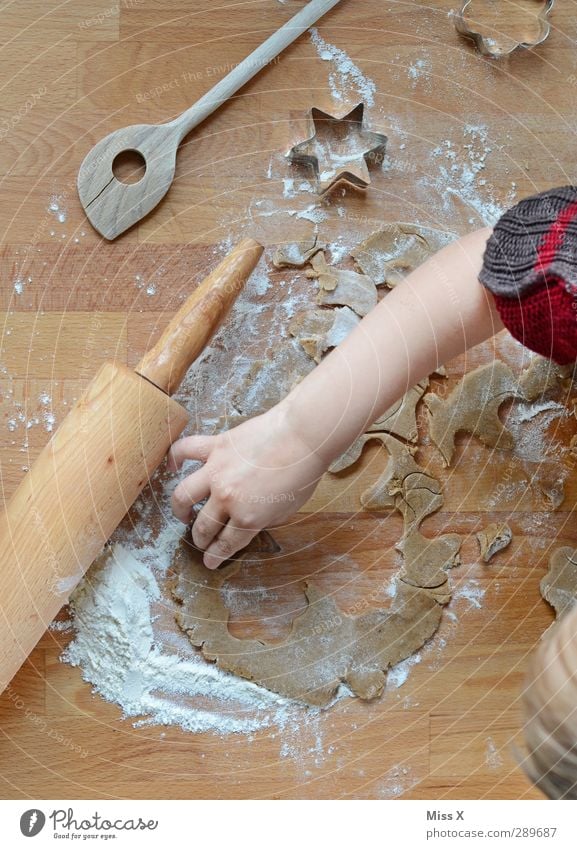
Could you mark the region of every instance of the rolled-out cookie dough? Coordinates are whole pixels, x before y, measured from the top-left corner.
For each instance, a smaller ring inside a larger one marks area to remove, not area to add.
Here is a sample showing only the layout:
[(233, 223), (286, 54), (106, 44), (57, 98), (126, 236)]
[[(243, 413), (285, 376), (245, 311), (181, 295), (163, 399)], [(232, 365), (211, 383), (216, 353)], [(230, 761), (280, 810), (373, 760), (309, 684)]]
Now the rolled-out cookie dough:
[(446, 587), (448, 581), (447, 570), (455, 567), (460, 564), (459, 554), (463, 538), (456, 534), (448, 534), (433, 538), (426, 538), (417, 530), (413, 530), (402, 542), (400, 546), (404, 556), (404, 562), (401, 575), (404, 581), (415, 586), (434, 588)]
[[(228, 626), (229, 612), (225, 604), (222, 591), (223, 584), (240, 568), (238, 561), (212, 572), (203, 566), (201, 555), (186, 538), (177, 550), (172, 565), (175, 575), (171, 593), (180, 605), (175, 618), (194, 646), (200, 648), (204, 657), (230, 672), (255, 682), (284, 696), (317, 706), (328, 707), (333, 700), (341, 683), (347, 684), (352, 693), (363, 699), (372, 699), (382, 694), (388, 668), (419, 650), (436, 631), (441, 620), (442, 606), (450, 599), (444, 581), (435, 587), (422, 588), (404, 581), (401, 573), (396, 595), (388, 607), (369, 610), (358, 617), (346, 615), (339, 609), (331, 596), (323, 596), (312, 581), (304, 587), (309, 606), (294, 620), (289, 638), (281, 642), (266, 643), (253, 639), (242, 640), (231, 635)], [(262, 543), (258, 537), (246, 551), (250, 557)]]
[(487, 446), (510, 449), (514, 446), (513, 436), (500, 421), (498, 413), (500, 407), (506, 400), (520, 396), (518, 383), (509, 367), (502, 361), (496, 360), (465, 375), (448, 397), (444, 399), (432, 393), (425, 396), (424, 400), (429, 410), (430, 436), (442, 455), (445, 466), (449, 466), (452, 460), (455, 448), (455, 437), (461, 430), (475, 435)]
[(550, 559), (549, 571), (541, 581), (540, 586), (542, 597), (548, 601), (555, 610), (558, 618), (573, 609), (577, 603), (577, 549), (565, 546), (554, 551)]
[(393, 288), (407, 274), (423, 263), (432, 253), (431, 246), (418, 230), (408, 224), (393, 224), (373, 234), (353, 250), (351, 254), (360, 270), (374, 281), (376, 285), (386, 285)]
[(385, 431), (413, 443), (417, 441), (418, 435), (416, 412), (417, 405), (428, 387), (428, 379), (425, 379), (411, 389), (376, 422), (368, 428), (368, 432)]
[(535, 355), (528, 366), (521, 374), (519, 381), (519, 392), (527, 401), (531, 402), (548, 393), (559, 388), (562, 380), (571, 376), (572, 366), (561, 366), (546, 358)]
[(489, 562), (495, 554), (507, 547), (510, 543), (513, 535), (511, 529), (507, 523), (491, 523), (475, 534), (479, 543), (481, 557), (485, 563)]
[(380, 439), (390, 455), (387, 466), (378, 481), (361, 494), (361, 503), (367, 510), (379, 510), (394, 507), (402, 514), (404, 522), (404, 537), (418, 529), (424, 518), (438, 510), (443, 505), (443, 499), (440, 482), (422, 469), (414, 459), (415, 449), (386, 434), (379, 434)]

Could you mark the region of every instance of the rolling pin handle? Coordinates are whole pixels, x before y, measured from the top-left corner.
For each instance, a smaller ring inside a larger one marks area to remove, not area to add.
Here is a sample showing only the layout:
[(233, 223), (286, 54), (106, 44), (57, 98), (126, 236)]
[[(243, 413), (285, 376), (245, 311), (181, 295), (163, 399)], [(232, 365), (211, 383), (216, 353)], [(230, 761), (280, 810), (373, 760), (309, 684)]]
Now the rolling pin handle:
[(190, 366), (205, 347), (224, 319), (262, 255), (264, 247), (254, 240), (247, 238), (240, 242), (195, 291), (183, 305), (173, 318), (154, 347), (147, 352), (136, 367), (136, 372), (170, 395), (177, 390)]

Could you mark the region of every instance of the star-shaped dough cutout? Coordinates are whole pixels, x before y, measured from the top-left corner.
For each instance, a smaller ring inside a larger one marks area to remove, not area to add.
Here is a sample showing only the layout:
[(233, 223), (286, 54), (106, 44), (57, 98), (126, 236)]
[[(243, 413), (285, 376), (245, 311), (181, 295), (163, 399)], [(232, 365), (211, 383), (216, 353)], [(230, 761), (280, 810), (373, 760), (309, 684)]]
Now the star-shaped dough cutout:
[(368, 164), (374, 163), (381, 165), (384, 158), (387, 140), (386, 135), (369, 130), (364, 121), (364, 106), (362, 102), (343, 117), (330, 115), (315, 107), (311, 108), (310, 119), (311, 134), (308, 138), (292, 147), (287, 156), (290, 162), (312, 165), (317, 179), (317, 190), (319, 194), (325, 194), (339, 182), (344, 181), (358, 188), (366, 188), (371, 182)]

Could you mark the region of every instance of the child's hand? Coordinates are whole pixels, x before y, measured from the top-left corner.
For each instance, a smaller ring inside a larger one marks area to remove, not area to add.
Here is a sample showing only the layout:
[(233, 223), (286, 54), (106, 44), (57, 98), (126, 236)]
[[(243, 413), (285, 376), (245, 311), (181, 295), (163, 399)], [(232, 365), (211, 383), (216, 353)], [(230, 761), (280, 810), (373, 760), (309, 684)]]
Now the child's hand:
[(193, 543), (204, 552), (204, 565), (213, 569), (244, 547), (261, 530), (284, 522), (306, 502), (326, 468), (325, 464), (298, 436), (289, 425), (283, 407), (279, 405), (268, 412), (218, 436), (194, 436), (178, 440), (172, 447), (169, 456), (169, 468), (177, 470), (186, 459), (201, 460), (204, 466), (181, 481), (173, 493), (172, 504), (174, 515), (186, 524), (193, 519), (193, 506), (208, 496), (208, 500), (195, 519), (192, 532)]

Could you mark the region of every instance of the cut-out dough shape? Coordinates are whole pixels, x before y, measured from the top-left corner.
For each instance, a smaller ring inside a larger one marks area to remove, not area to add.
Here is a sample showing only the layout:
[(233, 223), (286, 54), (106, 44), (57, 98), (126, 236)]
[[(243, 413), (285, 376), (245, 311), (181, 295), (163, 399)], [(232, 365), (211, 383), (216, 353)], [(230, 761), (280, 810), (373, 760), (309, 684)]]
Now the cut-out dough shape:
[(401, 579), (390, 607), (370, 610), (358, 616), (345, 615), (330, 596), (323, 596), (312, 581), (305, 588), (308, 605), (304, 612), (294, 619), (290, 636), (282, 642), (266, 643), (253, 639), (242, 640), (232, 636), (228, 628), (229, 613), (221, 591), (224, 582), (238, 571), (238, 562), (211, 571), (202, 565), (202, 554), (184, 539), (175, 555), (172, 566), (175, 573), (172, 592), (180, 607), (176, 614), (177, 622), (194, 646), (200, 648), (204, 657), (230, 672), (257, 683), (286, 697), (326, 708), (333, 700), (341, 683), (345, 683), (354, 694), (363, 699), (374, 699), (382, 693), (388, 668), (419, 650), (435, 633), (441, 620), (442, 606), (449, 598), (444, 585), (425, 589), (407, 583)]
[(518, 383), (509, 367), (500, 360), (496, 360), (465, 375), (448, 397), (444, 399), (434, 394), (427, 395), (424, 400), (429, 410), (430, 436), (442, 455), (445, 466), (449, 466), (453, 458), (455, 447), (455, 436), (462, 431), (473, 434), (487, 446), (511, 449), (514, 444), (513, 436), (500, 421), (498, 414), (500, 406), (508, 399), (519, 397)]
[(294, 243), (282, 246), (276, 249), (273, 259), (273, 264), (276, 268), (291, 267), (302, 268), (310, 261), (315, 254), (322, 250), (324, 246), (314, 237), (311, 241)]
[(540, 583), (541, 594), (555, 610), (558, 618), (573, 609), (577, 603), (577, 549), (566, 546), (558, 549), (553, 553), (550, 559), (549, 570)]
[(391, 288), (398, 284), (406, 275), (419, 266), (432, 254), (432, 248), (418, 230), (406, 224), (394, 224), (373, 234), (351, 252), (359, 269), (373, 280), (377, 286), (385, 285)]
[(330, 348), (338, 346), (360, 322), (359, 318), (348, 306), (332, 310), (314, 309), (305, 311), (296, 315), (289, 324), (289, 333), (298, 340), (306, 353), (318, 363), (320, 362), (323, 354)]
[(358, 188), (366, 188), (371, 182), (368, 163), (383, 164), (387, 140), (385, 135), (371, 131), (366, 125), (364, 118), (364, 104), (361, 103), (342, 117), (333, 116), (313, 107), (310, 114), (309, 125), (309, 137), (292, 148), (287, 155), (290, 162), (311, 165), (317, 178), (317, 189), (319, 194), (324, 194), (340, 182), (344, 181)]
[(317, 297), (317, 303), (324, 306), (337, 305), (347, 305), (361, 317), (366, 315), (377, 305), (378, 299), (377, 290), (372, 280), (366, 276), (349, 270), (332, 269), (337, 281), (335, 288), (331, 290), (319, 285), (319, 293)]
[(495, 554), (504, 549), (509, 545), (512, 539), (512, 531), (508, 524), (504, 523), (491, 523), (475, 534), (479, 543), (481, 558), (487, 564)]

